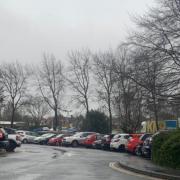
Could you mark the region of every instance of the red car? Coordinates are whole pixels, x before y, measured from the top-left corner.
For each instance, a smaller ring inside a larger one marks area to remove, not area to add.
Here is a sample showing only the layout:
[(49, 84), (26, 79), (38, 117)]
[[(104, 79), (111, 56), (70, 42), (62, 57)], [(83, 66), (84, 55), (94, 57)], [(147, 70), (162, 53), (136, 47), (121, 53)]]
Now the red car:
[(88, 136), (87, 137), (83, 144), (85, 147), (93, 147), (94, 140), (95, 141), (100, 139), (102, 135), (98, 133), (94, 133), (96, 134), (92, 134)]
[(125, 150), (134, 154), (137, 146), (142, 143), (143, 143), (144, 140), (152, 134), (144, 133), (146, 134), (137, 134), (139, 135), (135, 134), (131, 137), (133, 138), (130, 138), (125, 148), (127, 149)]
[(55, 145), (53, 146), (57, 145), (55, 146), (61, 146), (62, 141), (65, 136), (64, 134), (60, 134), (52, 138), (50, 138), (47, 144), (50, 145)]

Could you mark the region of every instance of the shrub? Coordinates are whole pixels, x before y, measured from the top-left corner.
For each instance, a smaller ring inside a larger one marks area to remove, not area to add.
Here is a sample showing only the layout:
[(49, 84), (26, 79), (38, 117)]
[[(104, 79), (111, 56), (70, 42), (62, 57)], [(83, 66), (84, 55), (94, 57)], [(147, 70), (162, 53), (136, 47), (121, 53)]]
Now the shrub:
[(152, 156), (154, 162), (160, 165), (173, 168), (179, 169), (180, 167), (180, 130), (176, 130), (178, 131), (175, 131), (167, 133), (163, 133), (158, 135), (153, 139), (153, 143)]
[(159, 157), (160, 161), (160, 165), (165, 166), (167, 166), (173, 168), (180, 169), (180, 131), (175, 131), (177, 132), (172, 133), (168, 139), (168, 140), (163, 143), (160, 149), (160, 155)]
[(162, 145), (168, 138), (170, 133), (168, 132), (161, 132), (161, 133), (157, 135), (153, 138), (152, 147), (152, 160), (157, 164), (161, 163), (160, 162), (159, 156), (160, 154), (160, 149)]

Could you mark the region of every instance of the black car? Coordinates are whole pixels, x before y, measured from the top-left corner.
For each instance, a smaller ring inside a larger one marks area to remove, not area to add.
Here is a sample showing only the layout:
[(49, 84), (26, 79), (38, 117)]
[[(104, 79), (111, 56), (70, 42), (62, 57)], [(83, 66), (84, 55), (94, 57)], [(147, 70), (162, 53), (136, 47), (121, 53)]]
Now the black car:
[(8, 135), (8, 140), (9, 144), (6, 149), (6, 151), (11, 152), (13, 152), (16, 148), (21, 146), (21, 137), (16, 131), (16, 129), (5, 127), (4, 129)]
[(0, 128), (0, 149), (6, 149), (9, 144), (8, 140), (8, 136), (4, 129), (1, 127)]
[(142, 149), (142, 155), (147, 158), (151, 158), (151, 154), (152, 144), (152, 137), (148, 137), (148, 139), (147, 137), (143, 144)]
[(149, 158), (151, 155), (151, 146), (152, 138), (152, 134), (147, 134), (149, 133), (145, 134), (140, 137), (141, 143), (138, 144), (135, 150), (135, 154), (138, 156), (143, 156)]

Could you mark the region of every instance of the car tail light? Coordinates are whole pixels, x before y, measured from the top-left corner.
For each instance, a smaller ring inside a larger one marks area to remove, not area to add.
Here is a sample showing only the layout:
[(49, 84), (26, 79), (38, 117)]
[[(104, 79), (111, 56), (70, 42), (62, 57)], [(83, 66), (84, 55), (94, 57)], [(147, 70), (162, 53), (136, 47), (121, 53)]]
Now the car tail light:
[(0, 139), (4, 138), (3, 137), (3, 133), (1, 131), (0, 133)]

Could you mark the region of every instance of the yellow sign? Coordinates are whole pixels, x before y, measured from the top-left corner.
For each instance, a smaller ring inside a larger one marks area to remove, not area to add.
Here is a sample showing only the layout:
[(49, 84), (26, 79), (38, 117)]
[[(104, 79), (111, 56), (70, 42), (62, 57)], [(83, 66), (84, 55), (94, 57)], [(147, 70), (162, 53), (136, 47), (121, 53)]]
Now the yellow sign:
[[(147, 122), (146, 127), (146, 132), (150, 133), (154, 133), (157, 132), (157, 128), (156, 123), (155, 121), (147, 121), (146, 124)], [(165, 129), (165, 122), (164, 121), (160, 121), (158, 122), (159, 128), (159, 130), (161, 130)]]

